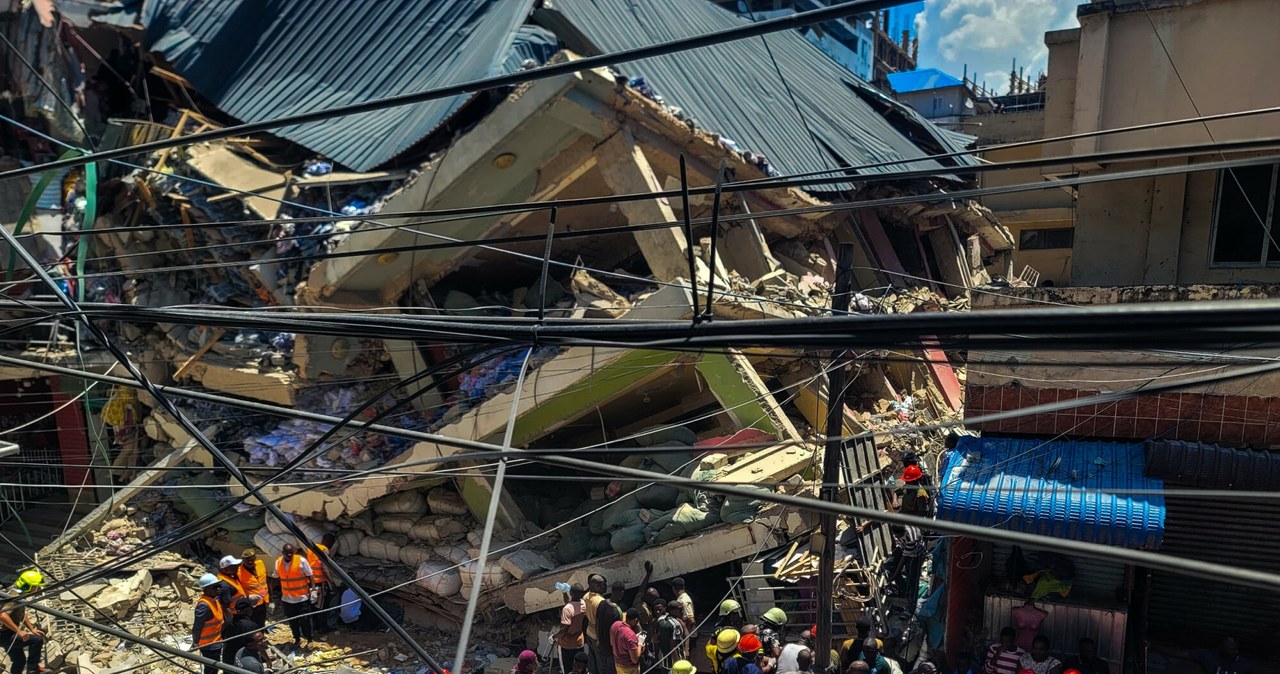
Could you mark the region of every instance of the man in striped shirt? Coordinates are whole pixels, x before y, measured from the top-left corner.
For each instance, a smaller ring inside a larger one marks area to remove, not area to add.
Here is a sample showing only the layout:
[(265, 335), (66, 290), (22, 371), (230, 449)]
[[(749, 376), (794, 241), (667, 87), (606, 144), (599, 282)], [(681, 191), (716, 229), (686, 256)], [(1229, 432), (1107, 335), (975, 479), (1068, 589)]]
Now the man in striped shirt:
[(988, 649), (984, 670), (984, 674), (1017, 674), (1019, 670), (1019, 663), (1022, 657), (1027, 652), (1016, 644), (1016, 631), (1011, 627), (1006, 626), (1001, 630), (999, 643), (993, 645)]
[(890, 578), (897, 580), (898, 586), (905, 594), (909, 611), (914, 612), (918, 598), (919, 579), (926, 551), (926, 546), (921, 529), (913, 525), (892, 528), (898, 547), (898, 561)]

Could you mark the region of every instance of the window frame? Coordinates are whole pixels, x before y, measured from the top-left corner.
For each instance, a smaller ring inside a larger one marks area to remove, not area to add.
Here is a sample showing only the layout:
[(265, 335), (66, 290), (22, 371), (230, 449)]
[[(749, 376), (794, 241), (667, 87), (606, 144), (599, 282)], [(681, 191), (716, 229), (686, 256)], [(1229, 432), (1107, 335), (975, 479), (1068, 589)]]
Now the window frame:
[(1271, 170), (1270, 189), (1266, 199), (1266, 211), (1264, 218), (1263, 230), (1260, 234), (1260, 256), (1258, 262), (1219, 262), (1215, 260), (1218, 241), (1219, 223), (1223, 185), (1231, 168), (1217, 171), (1217, 178), (1212, 205), (1212, 218), (1208, 251), (1208, 267), (1215, 269), (1260, 269), (1280, 267), (1280, 259), (1269, 260), (1271, 234), (1276, 215), (1275, 208), (1278, 186), (1280, 182), (1280, 163), (1267, 165)]
[[(1074, 247), (1074, 235), (1075, 227), (1030, 227), (1020, 229), (1018, 235), (1018, 251), (1039, 251), (1072, 250)], [(1057, 232), (1059, 231), (1066, 231), (1070, 232), (1071, 238), (1071, 244), (1067, 246), (1053, 246), (1033, 247), (1029, 248), (1024, 246), (1024, 239), (1025, 235), (1033, 232)]]

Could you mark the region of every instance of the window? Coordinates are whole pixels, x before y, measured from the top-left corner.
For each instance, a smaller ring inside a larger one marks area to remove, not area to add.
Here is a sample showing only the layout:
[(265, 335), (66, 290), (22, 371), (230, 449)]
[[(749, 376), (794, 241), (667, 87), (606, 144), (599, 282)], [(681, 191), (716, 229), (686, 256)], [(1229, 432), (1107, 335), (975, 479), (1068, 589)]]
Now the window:
[(1280, 221), (1280, 190), (1276, 190), (1280, 165), (1271, 165), (1230, 169), (1219, 173), (1213, 227), (1211, 261), (1214, 266), (1242, 267), (1280, 266)]
[(1038, 250), (1072, 248), (1074, 236), (1074, 228), (1053, 228), (1051, 229), (1029, 229), (1021, 231), (1019, 237), (1019, 250)]

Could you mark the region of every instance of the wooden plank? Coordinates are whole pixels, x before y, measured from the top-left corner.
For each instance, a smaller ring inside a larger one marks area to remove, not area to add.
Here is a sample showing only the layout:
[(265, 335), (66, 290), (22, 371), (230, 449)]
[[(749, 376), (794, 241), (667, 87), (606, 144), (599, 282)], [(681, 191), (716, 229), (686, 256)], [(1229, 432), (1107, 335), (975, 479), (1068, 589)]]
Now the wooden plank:
[(180, 379), (186, 375), (192, 365), (208, 352), (226, 332), (226, 328), (219, 327), (215, 329), (209, 339), (192, 355), (181, 364), (174, 373), (172, 377), (175, 381)]

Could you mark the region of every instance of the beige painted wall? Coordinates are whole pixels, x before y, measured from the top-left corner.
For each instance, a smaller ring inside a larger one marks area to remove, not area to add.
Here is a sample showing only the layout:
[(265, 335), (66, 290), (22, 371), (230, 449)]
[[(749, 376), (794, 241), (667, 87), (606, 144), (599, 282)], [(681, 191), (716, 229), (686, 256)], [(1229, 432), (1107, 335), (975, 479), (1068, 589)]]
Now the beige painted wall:
[[(1150, 19), (1137, 0), (1082, 5), (1079, 11), (1080, 29), (1047, 33), (1050, 56), (1045, 128), (1048, 136), (1083, 132), (1280, 105), (1274, 66), (1280, 55), (1273, 28), (1280, 24), (1280, 2), (1269, 0), (1147, 0)], [(1184, 283), (1280, 282), (1280, 269), (1226, 269), (1209, 267), (1209, 252), (1215, 193), (1216, 174), (1198, 173), (1082, 186), (1078, 192), (1076, 234), (1071, 276), (1072, 285), (1114, 285)], [(1280, 136), (1280, 114), (1196, 124), (1074, 141), (1070, 146), (1075, 153), (1108, 151)], [(1170, 165), (1175, 161), (1103, 167), (1079, 166), (1084, 172)]]
[[(1020, 275), (1026, 265), (1040, 273), (1040, 282), (1052, 281), (1055, 286), (1069, 285), (1071, 276), (1072, 248), (1057, 249), (1023, 250), (1019, 247), (1013, 252), (1013, 267), (1015, 275)], [(1040, 229), (1069, 228), (1074, 226), (1071, 209), (1052, 208), (1021, 211), (1005, 211), (998, 214), (1001, 221), (1011, 232), (1015, 241), (1019, 241), (1023, 230)]]

